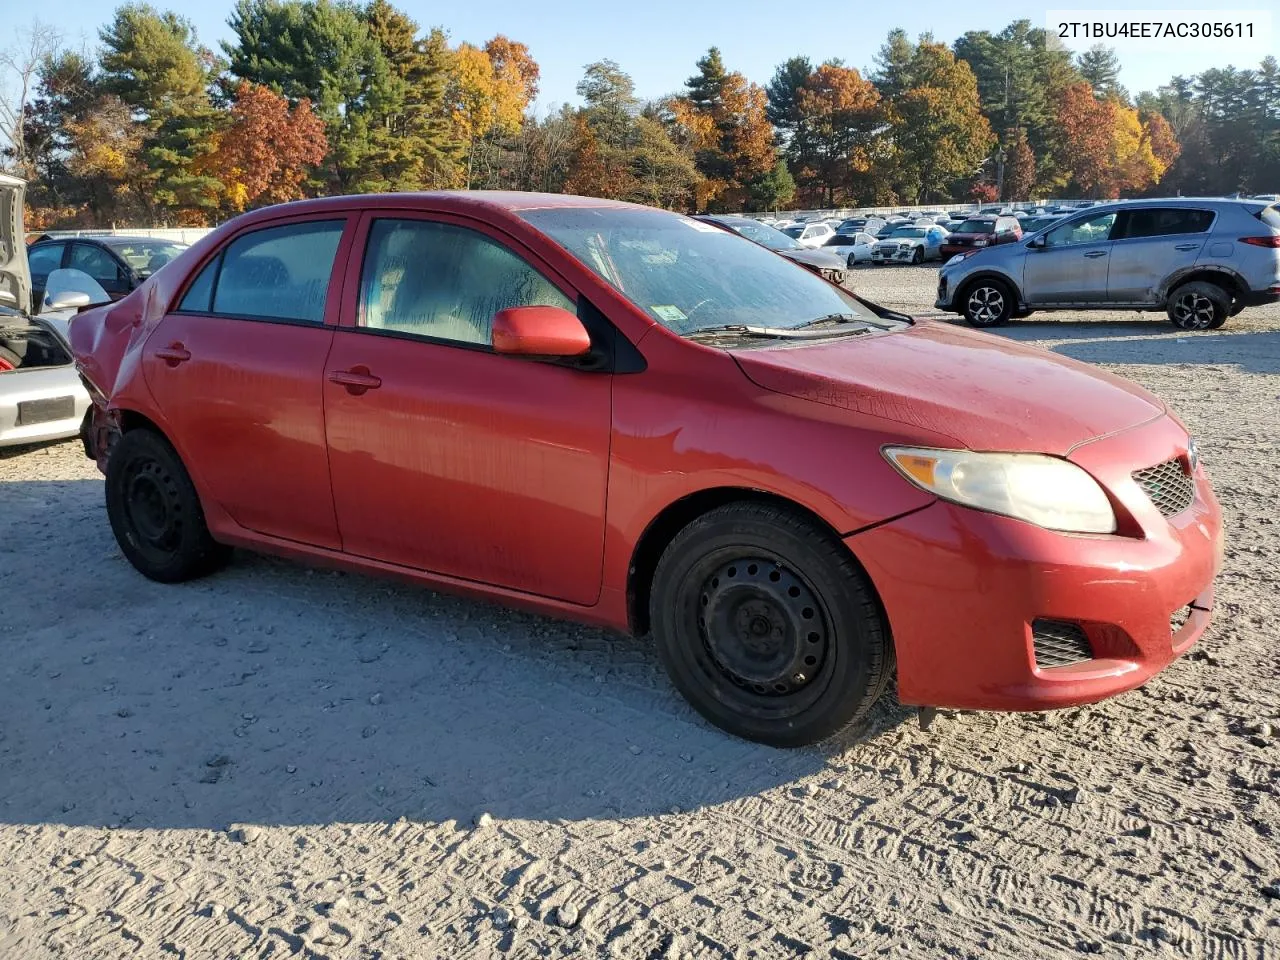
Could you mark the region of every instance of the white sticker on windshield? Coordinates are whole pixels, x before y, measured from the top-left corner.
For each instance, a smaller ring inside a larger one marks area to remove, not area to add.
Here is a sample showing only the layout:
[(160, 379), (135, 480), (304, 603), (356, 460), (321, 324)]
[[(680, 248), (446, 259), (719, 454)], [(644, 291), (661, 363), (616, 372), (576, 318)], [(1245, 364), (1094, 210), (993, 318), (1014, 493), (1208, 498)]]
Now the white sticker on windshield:
[(690, 218), (678, 217), (678, 221), (692, 228), (703, 232), (716, 233), (721, 232), (720, 228), (708, 223)]
[(687, 315), (673, 305), (652, 305), (650, 308), (653, 313), (662, 320), (668, 323), (678, 323), (687, 319)]

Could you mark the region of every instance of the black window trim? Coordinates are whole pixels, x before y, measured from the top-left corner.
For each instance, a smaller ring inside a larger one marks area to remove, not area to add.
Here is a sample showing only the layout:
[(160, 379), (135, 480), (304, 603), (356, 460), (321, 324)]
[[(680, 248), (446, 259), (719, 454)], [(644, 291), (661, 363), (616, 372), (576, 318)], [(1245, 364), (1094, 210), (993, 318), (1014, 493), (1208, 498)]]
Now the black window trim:
[[(171, 301), (174, 305), (166, 314), (185, 316), (200, 316), (251, 322), (268, 323), (309, 328), (335, 330), (338, 326), (325, 323), (323, 316), (319, 321), (214, 311), (213, 305), (225, 258), (225, 252), (234, 243), (240, 239), (262, 231), (306, 223), (342, 223), (342, 228), (330, 273), (329, 284), (333, 284), (343, 237), (352, 219), (348, 212), (335, 217), (306, 217), (269, 222), (237, 233), (221, 245), (214, 254), (197, 269), (191, 272), (181, 288)], [(205, 310), (183, 310), (181, 305), (190, 289), (205, 270), (216, 263), (210, 289), (209, 308)], [(326, 290), (326, 307), (328, 295)]]
[(360, 269), (357, 277), (356, 312), (351, 326), (338, 328), (339, 332), (347, 332), (463, 349), (516, 361), (545, 363), (593, 373), (630, 373), (643, 371), (648, 366), (641, 353), (616, 328), (603, 313), (580, 292), (575, 290), (575, 314), (588, 332), (592, 347), (586, 354), (576, 357), (544, 357), (501, 354), (494, 350), (491, 343), (477, 343), (394, 329), (369, 327), (362, 323), (365, 273), (374, 224), (381, 220), (438, 224), (470, 231), (520, 260), (568, 299), (564, 289), (526, 256), (477, 227), (441, 218), (436, 211), (370, 211), (360, 258)]

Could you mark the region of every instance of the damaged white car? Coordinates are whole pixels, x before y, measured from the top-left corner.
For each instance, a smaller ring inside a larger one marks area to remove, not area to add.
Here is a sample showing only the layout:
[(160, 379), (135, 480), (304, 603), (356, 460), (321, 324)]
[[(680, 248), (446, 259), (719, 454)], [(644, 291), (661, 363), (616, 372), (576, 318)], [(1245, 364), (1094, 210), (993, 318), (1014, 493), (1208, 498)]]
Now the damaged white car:
[(92, 278), (78, 270), (57, 270), (50, 274), (40, 315), (32, 316), (25, 309), (30, 302), (30, 278), (23, 227), (24, 180), (0, 174), (0, 447), (61, 439), (77, 435), (90, 401), (73, 362), (68, 342), (69, 323), (80, 308), (109, 300), (107, 293)]

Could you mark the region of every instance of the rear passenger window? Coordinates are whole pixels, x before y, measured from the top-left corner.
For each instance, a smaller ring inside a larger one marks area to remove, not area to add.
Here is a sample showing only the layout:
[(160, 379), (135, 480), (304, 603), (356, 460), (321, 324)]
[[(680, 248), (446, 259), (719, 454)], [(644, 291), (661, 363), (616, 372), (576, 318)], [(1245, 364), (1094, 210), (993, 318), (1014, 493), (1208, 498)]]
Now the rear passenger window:
[(1139, 208), (1126, 211), (1126, 222), (1121, 239), (1167, 236), (1206, 232), (1214, 219), (1213, 211), (1181, 208)]
[(30, 274), (43, 278), (60, 266), (65, 245), (56, 243), (39, 245), (30, 249), (28, 253), (28, 261)]
[(242, 236), (233, 241), (201, 271), (188, 289), (180, 305), (182, 311), (205, 312), (244, 317), (322, 323), (332, 267), (345, 222), (340, 221), (313, 221), (259, 230)]

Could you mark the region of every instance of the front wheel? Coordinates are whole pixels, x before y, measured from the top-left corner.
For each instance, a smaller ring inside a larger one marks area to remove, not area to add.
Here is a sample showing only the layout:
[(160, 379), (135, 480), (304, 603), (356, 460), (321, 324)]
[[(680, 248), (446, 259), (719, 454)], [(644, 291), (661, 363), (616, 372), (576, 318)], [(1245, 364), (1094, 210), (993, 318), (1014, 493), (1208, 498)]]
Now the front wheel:
[(914, 265), (919, 265), (923, 263), (924, 259), (924, 252), (922, 248), (918, 247), (913, 251), (911, 262)]
[(726, 731), (749, 740), (786, 747), (813, 743), (832, 735), (866, 713), (884, 691), (893, 667), (892, 645), (874, 590), (844, 545), (828, 531), (786, 508), (756, 503), (738, 503), (716, 508), (694, 521), (674, 538), (658, 563), (651, 593), (651, 621), (659, 655), (675, 686), (704, 717)]
[(1230, 313), (1231, 299), (1227, 292), (1215, 284), (1204, 281), (1193, 281), (1184, 284), (1173, 291), (1168, 300), (1167, 313), (1171, 322), (1181, 330), (1197, 331), (1219, 328), (1224, 324)]
[(967, 289), (963, 298), (964, 315), (970, 324), (976, 327), (991, 327), (1003, 324), (1011, 317), (1015, 307), (1013, 293), (1007, 285), (997, 280), (980, 280)]
[(125, 433), (113, 446), (107, 465), (105, 489), (108, 518), (120, 548), (132, 565), (147, 578), (166, 583), (180, 582), (206, 575), (226, 563), (230, 550), (214, 541), (208, 530), (197, 492), (176, 451), (162, 435), (141, 427)]

